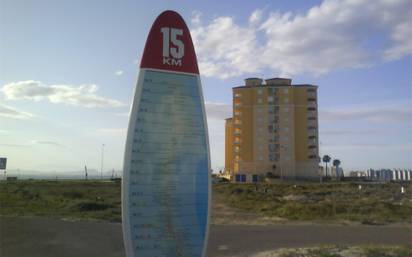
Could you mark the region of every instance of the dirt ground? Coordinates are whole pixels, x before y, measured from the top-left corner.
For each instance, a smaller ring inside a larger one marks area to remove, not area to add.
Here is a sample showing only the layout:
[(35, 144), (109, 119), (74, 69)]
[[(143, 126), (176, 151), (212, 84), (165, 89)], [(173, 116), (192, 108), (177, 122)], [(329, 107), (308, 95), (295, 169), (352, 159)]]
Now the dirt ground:
[[(287, 247), (304, 247), (329, 244), (352, 245), (363, 245), (367, 244), (380, 245), (407, 245), (412, 246), (412, 227), (395, 225), (385, 226), (367, 226), (312, 224), (302, 224), (290, 225), (280, 224), (278, 225), (212, 225), (210, 229), (207, 257), (214, 257), (251, 256), (257, 253)], [(0, 217), (0, 257), (125, 257), (120, 223), (114, 223), (94, 221), (71, 221), (54, 218), (36, 217)], [(238, 214), (237, 218), (246, 218)]]

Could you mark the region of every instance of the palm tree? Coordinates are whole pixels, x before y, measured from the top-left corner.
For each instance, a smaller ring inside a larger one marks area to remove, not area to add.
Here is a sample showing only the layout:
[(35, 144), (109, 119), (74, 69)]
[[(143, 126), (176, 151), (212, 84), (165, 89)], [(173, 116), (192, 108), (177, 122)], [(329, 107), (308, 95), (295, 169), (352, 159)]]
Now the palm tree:
[(338, 170), (339, 166), (341, 163), (342, 162), (338, 159), (334, 159), (333, 162), (333, 166), (335, 166), (336, 177), (340, 179), (341, 177), (341, 175)]
[(326, 165), (326, 177), (328, 177), (328, 169), (327, 164), (331, 161), (331, 157), (328, 155), (324, 155), (322, 159), (323, 163), (324, 161)]

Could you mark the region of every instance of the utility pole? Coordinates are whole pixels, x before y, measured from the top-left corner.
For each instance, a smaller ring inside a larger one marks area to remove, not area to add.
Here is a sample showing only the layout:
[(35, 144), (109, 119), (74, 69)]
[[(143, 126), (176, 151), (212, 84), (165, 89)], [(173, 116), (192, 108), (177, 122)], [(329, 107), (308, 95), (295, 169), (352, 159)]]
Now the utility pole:
[(104, 150), (105, 144), (102, 144), (101, 153), (101, 180), (103, 180), (103, 170), (104, 154)]
[(87, 166), (85, 164), (85, 179), (87, 182), (88, 178)]

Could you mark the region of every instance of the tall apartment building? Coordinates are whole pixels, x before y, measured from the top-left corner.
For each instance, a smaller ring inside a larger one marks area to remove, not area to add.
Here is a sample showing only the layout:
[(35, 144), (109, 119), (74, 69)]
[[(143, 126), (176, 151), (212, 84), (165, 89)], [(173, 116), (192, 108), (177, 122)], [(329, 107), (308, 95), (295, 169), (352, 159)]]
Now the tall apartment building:
[(233, 117), (226, 119), (225, 136), (225, 170), (232, 175), (232, 181), (239, 182), (256, 182), (262, 177), (270, 173), (283, 179), (317, 179), (319, 159), (318, 138), (317, 86), (308, 84), (298, 85), (291, 85), (291, 79), (281, 78), (266, 79), (264, 84), (262, 79), (256, 78), (249, 78), (245, 80), (245, 85), (233, 88)]

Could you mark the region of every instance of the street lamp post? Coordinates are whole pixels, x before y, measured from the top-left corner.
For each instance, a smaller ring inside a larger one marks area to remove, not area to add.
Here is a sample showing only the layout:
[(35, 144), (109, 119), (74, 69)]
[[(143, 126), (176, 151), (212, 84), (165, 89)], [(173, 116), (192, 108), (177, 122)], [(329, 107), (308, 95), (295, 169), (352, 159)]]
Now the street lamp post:
[(102, 144), (101, 153), (101, 180), (103, 180), (103, 168), (104, 154), (104, 150), (105, 144)]

